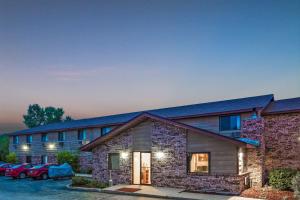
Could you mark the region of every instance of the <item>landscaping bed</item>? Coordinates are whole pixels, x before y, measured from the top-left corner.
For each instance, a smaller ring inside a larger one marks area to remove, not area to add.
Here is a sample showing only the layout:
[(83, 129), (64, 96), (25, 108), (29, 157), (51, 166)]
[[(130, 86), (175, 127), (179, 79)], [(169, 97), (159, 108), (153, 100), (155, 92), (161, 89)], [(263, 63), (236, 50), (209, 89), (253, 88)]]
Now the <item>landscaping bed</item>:
[(98, 188), (102, 189), (108, 187), (108, 184), (99, 182), (95, 180), (83, 177), (73, 177), (72, 180), (71, 186), (74, 187), (92, 188)]
[(250, 188), (242, 192), (241, 196), (243, 197), (256, 198), (271, 200), (296, 200), (295, 196), (294, 198), (294, 193), (291, 191), (282, 191), (268, 187), (265, 187), (261, 188)]

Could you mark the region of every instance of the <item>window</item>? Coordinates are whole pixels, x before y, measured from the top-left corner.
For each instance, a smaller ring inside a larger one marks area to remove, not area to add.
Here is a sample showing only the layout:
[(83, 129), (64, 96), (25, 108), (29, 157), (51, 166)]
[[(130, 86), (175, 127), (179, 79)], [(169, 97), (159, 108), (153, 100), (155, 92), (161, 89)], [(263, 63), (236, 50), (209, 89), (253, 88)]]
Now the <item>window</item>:
[(109, 170), (119, 170), (120, 166), (120, 154), (118, 153), (110, 153), (108, 156), (108, 166)]
[(220, 131), (240, 130), (241, 126), (241, 122), (240, 115), (231, 115), (229, 116), (220, 116)]
[(189, 157), (189, 172), (196, 173), (209, 173), (209, 167), (210, 154), (208, 153), (192, 153)]
[(42, 134), (41, 139), (42, 142), (47, 142), (48, 141), (48, 137), (47, 134)]
[(110, 132), (112, 129), (111, 127), (104, 127), (102, 128), (101, 129), (101, 136), (103, 136)]
[(46, 155), (42, 155), (41, 158), (41, 164), (47, 164), (48, 162), (48, 157)]
[(15, 145), (19, 144), (19, 136), (13, 136), (13, 144)]
[(27, 144), (31, 144), (32, 142), (32, 135), (28, 135), (27, 134), (26, 139)]
[(26, 156), (26, 163), (31, 163), (32, 161), (32, 156)]
[(58, 141), (61, 142), (65, 141), (65, 132), (58, 132)]
[(86, 130), (79, 130), (78, 133), (78, 140), (86, 140)]

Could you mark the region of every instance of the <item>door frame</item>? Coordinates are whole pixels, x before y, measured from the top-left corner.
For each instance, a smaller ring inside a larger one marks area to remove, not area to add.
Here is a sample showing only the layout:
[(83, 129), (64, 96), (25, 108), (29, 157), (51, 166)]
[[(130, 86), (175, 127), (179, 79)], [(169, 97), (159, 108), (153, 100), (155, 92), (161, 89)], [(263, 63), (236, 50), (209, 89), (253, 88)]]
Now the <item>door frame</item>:
[[(131, 179), (132, 185), (152, 185), (152, 152), (150, 151), (132, 151), (132, 174)], [(150, 184), (141, 184), (142, 171), (142, 167), (141, 163), (142, 159), (141, 160), (142, 156), (142, 153), (149, 153), (150, 155)], [(135, 152), (139, 152), (140, 154), (140, 184), (134, 184), (134, 154)]]

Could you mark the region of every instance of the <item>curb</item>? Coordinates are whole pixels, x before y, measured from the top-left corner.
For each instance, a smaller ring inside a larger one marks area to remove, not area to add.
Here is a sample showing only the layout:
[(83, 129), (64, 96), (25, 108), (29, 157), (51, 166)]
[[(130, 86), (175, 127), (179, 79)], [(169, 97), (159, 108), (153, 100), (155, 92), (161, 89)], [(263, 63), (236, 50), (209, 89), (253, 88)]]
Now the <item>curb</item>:
[(82, 191), (93, 192), (102, 192), (102, 189), (96, 188), (92, 188), (78, 187), (74, 187), (70, 185), (72, 184), (68, 184), (67, 186), (66, 184), (66, 188), (70, 190)]
[[(124, 195), (133, 196), (145, 197), (154, 198), (168, 199), (185, 200), (200, 200), (198, 199), (189, 198), (183, 197), (179, 197), (165, 196), (150, 194), (133, 193), (129, 192), (125, 192), (115, 191), (107, 190), (103, 189), (101, 192), (103, 193), (112, 194)], [(208, 200), (206, 199), (201, 199), (204, 200)]]

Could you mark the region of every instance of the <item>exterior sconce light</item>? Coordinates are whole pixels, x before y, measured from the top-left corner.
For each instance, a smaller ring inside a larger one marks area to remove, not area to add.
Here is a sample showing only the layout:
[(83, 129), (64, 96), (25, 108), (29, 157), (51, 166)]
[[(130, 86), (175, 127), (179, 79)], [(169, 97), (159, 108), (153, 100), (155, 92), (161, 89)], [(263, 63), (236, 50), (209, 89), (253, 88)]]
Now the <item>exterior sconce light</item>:
[(128, 157), (128, 152), (121, 152), (121, 158), (123, 159), (127, 159)]
[(156, 157), (159, 159), (163, 159), (165, 155), (164, 154), (162, 151), (160, 151), (156, 153)]
[(52, 150), (55, 148), (55, 145), (53, 144), (49, 144), (48, 147), (51, 151)]
[(28, 145), (23, 145), (22, 148), (25, 152), (26, 151), (29, 149)]

